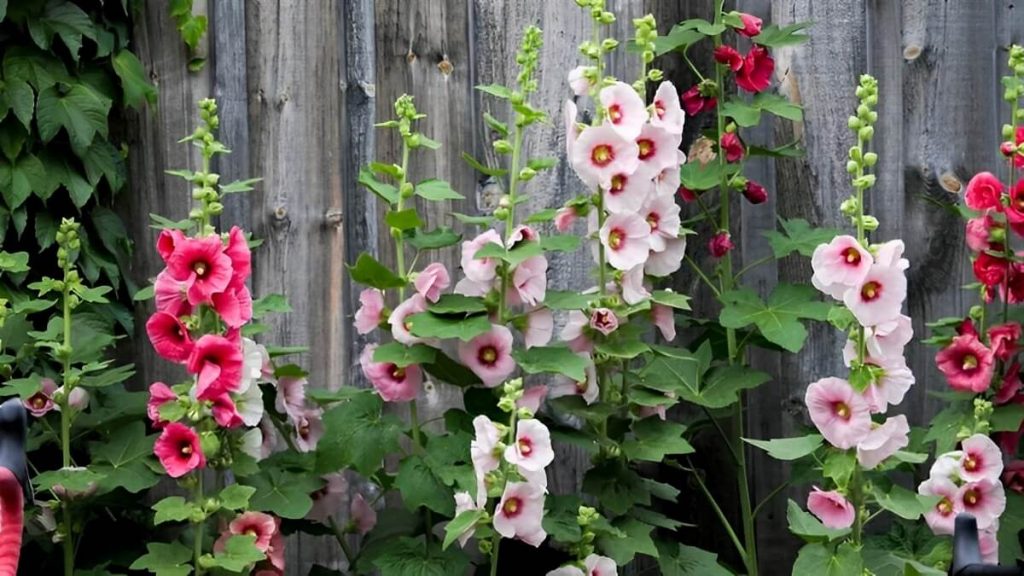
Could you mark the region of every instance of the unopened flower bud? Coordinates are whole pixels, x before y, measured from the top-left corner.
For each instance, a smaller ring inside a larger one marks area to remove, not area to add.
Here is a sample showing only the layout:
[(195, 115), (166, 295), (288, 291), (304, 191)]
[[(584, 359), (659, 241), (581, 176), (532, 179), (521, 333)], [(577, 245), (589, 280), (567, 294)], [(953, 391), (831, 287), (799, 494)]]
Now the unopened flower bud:
[(608, 52), (612, 51), (619, 45), (618, 41), (612, 38), (607, 38), (602, 41), (601, 47), (603, 51)]
[(873, 152), (869, 152), (863, 155), (864, 164), (869, 167), (873, 166), (877, 163), (878, 159), (878, 155)]
[(858, 130), (861, 128), (862, 124), (861, 120), (855, 116), (850, 116), (848, 120), (848, 127), (852, 130)]
[(857, 172), (859, 168), (859, 164), (855, 161), (851, 160), (847, 162), (846, 169), (848, 173), (853, 174)]
[(866, 141), (871, 140), (874, 134), (874, 130), (872, 126), (863, 126), (858, 132), (858, 137), (862, 140)]
[(1016, 153), (1017, 147), (1014, 143), (1009, 141), (1004, 141), (1000, 146), (1000, 150), (1001, 154), (1007, 157), (1011, 156)]
[(218, 215), (222, 213), (224, 208), (223, 204), (219, 202), (212, 202), (207, 206), (208, 212), (212, 215)]
[(512, 206), (511, 199), (508, 195), (502, 195), (498, 202), (498, 207), (507, 209)]
[(1014, 137), (1014, 127), (1008, 124), (1003, 124), (1001, 131), (1002, 137), (1005, 139), (1010, 139)]
[(414, 185), (409, 182), (403, 182), (400, 187), (399, 191), (401, 198), (406, 199), (412, 198), (414, 194)]
[(877, 230), (879, 225), (879, 221), (873, 216), (868, 215), (864, 215), (861, 219), (863, 226), (866, 231), (872, 231)]
[(493, 213), (494, 217), (500, 220), (504, 220), (508, 217), (509, 209), (500, 207), (495, 209)]
[(858, 201), (856, 197), (852, 196), (842, 202), (840, 207), (841, 213), (847, 216), (851, 216), (857, 213), (859, 208)]
[(611, 12), (605, 11), (601, 15), (598, 21), (602, 24), (608, 25), (614, 23), (616, 20), (615, 14)]
[(493, 142), (492, 146), (495, 151), (500, 154), (509, 154), (513, 151), (513, 147), (511, 143), (504, 139), (500, 139)]
[(204, 455), (211, 456), (216, 454), (219, 452), (221, 445), (220, 440), (214, 432), (203, 432), (200, 437), (200, 445)]
[(528, 181), (536, 176), (536, 171), (529, 167), (524, 167), (519, 173), (519, 179), (523, 181)]

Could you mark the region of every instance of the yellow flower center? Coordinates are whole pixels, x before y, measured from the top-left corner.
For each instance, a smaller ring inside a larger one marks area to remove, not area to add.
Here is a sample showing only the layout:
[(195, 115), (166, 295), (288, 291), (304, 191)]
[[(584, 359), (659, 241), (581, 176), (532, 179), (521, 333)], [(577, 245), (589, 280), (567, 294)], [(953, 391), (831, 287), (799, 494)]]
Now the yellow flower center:
[(605, 166), (614, 160), (614, 152), (611, 146), (606, 144), (598, 144), (592, 151), (592, 162), (599, 167)]
[(521, 501), (517, 498), (510, 498), (505, 501), (502, 507), (503, 512), (507, 516), (512, 516), (516, 515), (520, 511), (521, 505)]
[(478, 357), (481, 362), (485, 364), (492, 364), (496, 362), (498, 354), (496, 349), (492, 346), (486, 346), (480, 350)]
[(968, 354), (963, 357), (962, 364), (962, 370), (972, 370), (978, 367), (979, 362), (976, 356), (972, 354)]
[(198, 277), (204, 277), (208, 270), (208, 265), (204, 262), (196, 262), (193, 266), (194, 271)]
[(842, 256), (847, 263), (855, 265), (859, 264), (861, 260), (861, 254), (855, 247), (849, 247), (842, 251)]
[(625, 236), (622, 231), (615, 229), (609, 233), (608, 241), (609, 247), (616, 251), (624, 243)]
[(866, 301), (872, 301), (876, 299), (881, 295), (882, 287), (880, 283), (874, 281), (870, 281), (865, 283), (861, 290), (862, 298)]
[(637, 141), (639, 149), (639, 158), (644, 161), (654, 154), (656, 148), (654, 142), (649, 139), (642, 139)]
[(836, 402), (833, 408), (836, 415), (845, 420), (849, 420), (852, 414), (850, 408), (846, 403), (842, 402)]

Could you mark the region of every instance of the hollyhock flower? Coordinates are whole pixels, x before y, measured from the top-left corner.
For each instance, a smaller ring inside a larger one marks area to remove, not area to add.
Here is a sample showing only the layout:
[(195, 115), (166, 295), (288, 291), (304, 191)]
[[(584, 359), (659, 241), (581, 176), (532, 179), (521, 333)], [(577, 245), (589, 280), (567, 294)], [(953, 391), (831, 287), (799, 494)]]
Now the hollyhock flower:
[(672, 196), (650, 196), (639, 211), (640, 216), (646, 220), (650, 227), (650, 235), (649, 244), (652, 251), (659, 252), (665, 250), (668, 241), (677, 239), (681, 224), (680, 215), (680, 208)]
[(535, 414), (539, 411), (540, 407), (548, 393), (548, 387), (542, 384), (526, 389), (520, 399), (516, 401), (517, 408), (524, 408)]
[(159, 234), (156, 243), (156, 248), (166, 265), (175, 251), (176, 246), (183, 243), (186, 239), (185, 234), (180, 230), (163, 229)]
[(671, 134), (681, 135), (685, 124), (685, 115), (682, 109), (678, 93), (674, 85), (669, 81), (664, 81), (659, 86), (654, 96), (653, 103), (653, 114), (650, 119), (651, 125), (661, 128)]
[(165, 269), (157, 275), (154, 284), (154, 298), (157, 311), (167, 313), (175, 317), (192, 314), (192, 306), (188, 300), (188, 291), (191, 284), (190, 280), (182, 281), (174, 279)]
[(487, 502), (487, 494), (486, 475), (500, 467), (503, 446), (501, 432), (487, 416), (481, 415), (473, 419), (475, 435), (470, 445), (472, 461), (477, 482), (476, 508), (482, 507)]
[(955, 451), (947, 452), (937, 456), (929, 471), (929, 478), (943, 478), (952, 479), (957, 478), (960, 470), (963, 455), (962, 451)]
[[(363, 374), (372, 384), (383, 400), (387, 402), (404, 402), (413, 400), (417, 397), (422, 381), (422, 370), (416, 363), (401, 368), (394, 364), (374, 361), (373, 357), (377, 344), (368, 344), (363, 350), (360, 356), (360, 364)], [(298, 404), (297, 408), (302, 408), (302, 404)]]
[(504, 381), (514, 370), (516, 365), (511, 355), (513, 340), (512, 334), (505, 326), (497, 325), (492, 325), (491, 330), (474, 338), (468, 342), (460, 341), (458, 345), (458, 354), (462, 363), (473, 371), (487, 387), (494, 387)]
[(362, 291), (359, 298), (360, 306), (355, 315), (355, 320), (354, 324), (358, 334), (366, 334), (376, 329), (383, 320), (383, 313), (385, 306), (383, 294), (380, 290), (370, 288)]
[(565, 144), (566, 156), (571, 158), (575, 142), (579, 135), (580, 131), (579, 125), (576, 120), (578, 115), (578, 110), (576, 104), (571, 100), (567, 100), (563, 107), (563, 125), (565, 133)]
[(1024, 234), (1024, 179), (1018, 181), (1009, 191), (1009, 201), (1006, 207), (1006, 214), (1008, 222), (1012, 230), (1019, 235)]
[[(89, 406), (90, 396), (86, 389), (81, 387), (75, 387), (68, 395), (66, 400), (68, 405), (72, 410), (80, 412), (84, 410)], [(54, 393), (54, 397), (58, 397), (64, 393), (64, 387), (60, 386)], [(59, 412), (62, 410), (59, 404), (55, 404), (54, 409)]]
[(55, 408), (53, 400), (53, 396), (57, 389), (56, 383), (51, 378), (42, 378), (40, 381), (40, 389), (27, 398), (23, 400), (23, 404), (28, 411), (36, 418), (40, 418)]
[(753, 205), (757, 205), (767, 201), (768, 197), (767, 191), (764, 186), (752, 180), (748, 180), (742, 192), (743, 196)]
[(925, 513), (924, 518), (935, 535), (952, 535), (956, 515), (964, 511), (958, 492), (958, 487), (948, 477), (932, 476), (927, 480), (921, 483), (918, 488), (918, 493), (927, 496), (937, 496), (941, 498), (931, 510)]
[(989, 254), (988, 252), (981, 252), (975, 259), (973, 265), (973, 271), (977, 280), (989, 288), (1003, 284), (1009, 272), (1009, 261), (1003, 258)]
[(154, 382), (149, 388), (149, 399), (147, 405), (147, 416), (153, 424), (154, 428), (161, 429), (168, 423), (161, 418), (159, 413), (160, 407), (168, 402), (177, 401), (178, 397), (171, 388), (162, 382)]
[(727, 254), (735, 247), (731, 239), (731, 235), (725, 231), (721, 231), (717, 233), (709, 240), (708, 247), (710, 253), (713, 257), (718, 258), (724, 257)]
[(490, 283), (495, 277), (498, 260), (494, 258), (475, 258), (476, 253), (487, 244), (496, 244), (503, 247), (501, 236), (495, 230), (489, 229), (471, 240), (462, 243), (461, 266), (466, 277), (473, 282), (482, 283)]
[(423, 339), (415, 336), (411, 333), (412, 322), (407, 318), (426, 311), (428, 306), (425, 298), (418, 293), (413, 295), (397, 306), (391, 314), (388, 320), (395, 340), (406, 345), (411, 345), (423, 342)]
[(604, 110), (607, 123), (624, 139), (634, 139), (638, 137), (648, 118), (646, 106), (639, 94), (628, 84), (621, 82), (617, 82), (600, 90), (598, 98)]
[(848, 289), (859, 285), (867, 275), (874, 262), (873, 256), (854, 237), (847, 235), (835, 236), (828, 244), (820, 244), (814, 251), (811, 262), (813, 271), (812, 284), (821, 291), (840, 300)]
[(979, 531), (979, 550), (982, 557), (982, 561), (986, 564), (997, 564), (999, 561), (998, 544), (998, 518), (997, 520), (988, 529)]
[(592, 348), (592, 344), (589, 338), (584, 332), (583, 328), (589, 325), (589, 318), (582, 312), (578, 310), (571, 310), (568, 315), (567, 321), (560, 334), (560, 340), (568, 343), (570, 349), (576, 352), (581, 352), (588, 351)]
[(440, 263), (435, 262), (430, 264), (422, 271), (417, 275), (413, 283), (416, 290), (422, 297), (431, 302), (437, 302), (442, 292), (450, 286), (451, 282), (448, 272), (444, 265)]
[(1019, 494), (1024, 494), (1024, 461), (1020, 460), (1012, 460), (1005, 465), (1001, 480), (1004, 486), (1008, 489)]
[(862, 326), (872, 326), (897, 319), (901, 313), (902, 304), (906, 297), (907, 281), (904, 272), (897, 266), (887, 266), (875, 264), (869, 270), (860, 283), (845, 292), (843, 296), (843, 301)]
[(971, 482), (986, 480), (998, 481), (1003, 471), (1003, 461), (1001, 452), (998, 446), (985, 434), (975, 434), (961, 442), (961, 451), (963, 455), (960, 461), (959, 477), (964, 481)]
[(754, 45), (745, 57), (742, 68), (736, 72), (736, 83), (739, 88), (751, 93), (761, 92), (768, 88), (771, 82), (771, 78), (776, 64), (764, 46)]
[(236, 408), (235, 403), (228, 392), (223, 392), (211, 398), (211, 411), (214, 419), (220, 427), (230, 429), (239, 427), (243, 425), (242, 419)]
[(636, 304), (650, 297), (650, 293), (644, 285), (644, 276), (643, 265), (638, 265), (623, 274), (621, 282), (623, 300), (630, 305)]
[(1006, 404), (1015, 399), (1022, 386), (1020, 375), (1021, 366), (1019, 362), (1015, 361), (1007, 368), (999, 389), (993, 398), (994, 403), (998, 406)]
[(522, 330), (525, 346), (528, 349), (535, 346), (545, 346), (550, 342), (553, 334), (554, 325), (553, 314), (548, 308), (540, 308), (528, 313), (525, 317), (525, 325)]
[(983, 530), (993, 525), (1006, 508), (1006, 498), (1004, 490), (998, 480), (985, 479), (980, 481), (968, 482), (959, 488), (957, 499), (960, 503), (964, 512), (971, 514), (976, 518), (979, 530)]
[(251, 294), (245, 284), (227, 288), (224, 292), (217, 293), (212, 295), (212, 304), (215, 311), (228, 328), (238, 329), (252, 319), (253, 307)]
[(855, 446), (871, 431), (871, 420), (868, 404), (850, 385), (847, 381), (839, 378), (827, 377), (812, 383), (806, 391), (805, 400), (812, 421), (827, 441), (838, 448), (845, 450)]
[(872, 429), (857, 446), (857, 460), (864, 469), (872, 469), (899, 450), (909, 445), (909, 425), (904, 414), (886, 419), (885, 423)]
[(515, 482), (508, 482), (501, 499), (493, 515), (493, 526), (496, 532), (506, 538), (517, 538), (530, 545), (537, 547), (546, 539), (547, 534), (542, 526), (544, 511), (545, 489), (534, 484)]
[(534, 229), (527, 225), (519, 225), (512, 230), (505, 245), (510, 250), (514, 248), (522, 242), (532, 242), (539, 241), (539, 235)]
[(324, 430), (322, 419), (322, 412), (318, 409), (306, 409), (293, 422), (295, 430), (295, 446), (298, 451), (304, 453), (315, 450), (319, 440), (323, 436)]
[(453, 292), (457, 294), (470, 297), (484, 297), (491, 291), (493, 287), (491, 282), (483, 283), (474, 282), (468, 278), (463, 278), (456, 283)]
[(1001, 249), (1005, 233), (1002, 223), (997, 222), (990, 214), (987, 213), (981, 216), (967, 220), (965, 231), (965, 240), (969, 248), (976, 252), (982, 252), (988, 250), (992, 250)]
[(751, 38), (760, 34), (762, 30), (762, 19), (750, 14), (740, 12), (738, 14), (743, 24), (743, 28), (737, 28), (736, 31), (740, 34)]
[(677, 237), (679, 238), (667, 241), (665, 249), (660, 252), (650, 252), (647, 260), (644, 265), (644, 275), (659, 277), (667, 276), (677, 271), (681, 266), (686, 248), (686, 237)]
[(728, 45), (722, 45), (714, 48), (713, 57), (717, 63), (727, 66), (735, 72), (740, 70), (744, 63), (744, 58), (736, 49)]
[(353, 498), (350, 507), (350, 516), (353, 527), (358, 534), (365, 535), (369, 533), (377, 524), (377, 514), (375, 509), (369, 505), (361, 494), (357, 493)]
[(717, 101), (715, 97), (708, 97), (701, 94), (699, 85), (695, 85), (681, 95), (683, 108), (688, 116), (694, 116), (703, 111), (708, 111), (712, 110), (716, 107)]
[(267, 351), (265, 347), (248, 338), (242, 338), (243, 363), (241, 384), (238, 391), (244, 392), (252, 386), (262, 380), (274, 380), (274, 369)]
[(208, 334), (201, 337), (195, 344), (187, 362), (187, 368), (190, 373), (197, 375), (196, 386), (196, 396), (200, 399), (210, 399), (223, 392), (237, 391), (241, 383), (243, 360), (241, 346), (223, 336)]
[(568, 75), (568, 82), (573, 93), (577, 96), (584, 96), (588, 94), (592, 86), (591, 82), (586, 77), (586, 73), (589, 68), (590, 67), (581, 65), (571, 70)]
[(542, 254), (527, 259), (519, 263), (514, 270), (512, 277), (512, 290), (508, 293), (513, 304), (523, 304), (534, 306), (543, 301), (546, 295), (548, 261)]
[(633, 174), (639, 165), (639, 148), (633, 137), (628, 139), (623, 137), (607, 124), (595, 127), (584, 128), (574, 143), (570, 161), (580, 179), (590, 188), (608, 188), (614, 176), (620, 174)]
[(554, 225), (559, 232), (565, 232), (570, 229), (577, 216), (575, 208), (569, 206), (559, 208), (554, 218)]
[(743, 159), (745, 152), (745, 148), (738, 135), (734, 132), (726, 132), (721, 136), (719, 144), (721, 153), (725, 155), (727, 162), (732, 163), (736, 163)]
[(238, 226), (233, 226), (228, 233), (227, 243), (224, 249), (224, 253), (230, 258), (232, 267), (232, 278), (231, 285), (237, 287), (243, 286), (251, 274), (251, 253), (244, 233)]
[(258, 460), (266, 459), (273, 453), (277, 446), (279, 441), (277, 432), (274, 425), (269, 416), (265, 416), (261, 421), (259, 430), (262, 432), (261, 444), (259, 448), (259, 453), (258, 457), (253, 456)]
[(865, 363), (881, 369), (881, 374), (864, 392), (864, 396), (872, 413), (885, 413), (889, 405), (895, 406), (901, 403), (906, 394), (915, 382), (915, 377), (907, 365), (904, 357), (899, 356), (880, 359), (866, 358)]
[(193, 429), (178, 422), (172, 422), (165, 427), (154, 445), (154, 453), (169, 476), (173, 478), (178, 478), (197, 468), (205, 467), (206, 461), (200, 445), (199, 437)]
[(1002, 211), (1001, 197), (1004, 190), (1003, 184), (996, 176), (989, 172), (982, 172), (977, 174), (968, 182), (964, 196), (966, 205), (975, 210), (982, 211), (991, 210)]
[(564, 566), (555, 570), (547, 572), (546, 576), (588, 576), (580, 568), (573, 566)]
[(242, 513), (230, 522), (226, 535), (250, 535), (256, 538), (254, 545), (261, 551), (265, 553), (269, 550), (272, 538), (277, 530), (277, 525), (273, 516), (262, 512), (254, 511), (248, 511)]
[(188, 291), (189, 304), (196, 305), (211, 302), (213, 294), (224, 291), (231, 282), (233, 275), (232, 260), (225, 252), (224, 246), (219, 236), (210, 236), (202, 238), (186, 238), (176, 243), (173, 252), (167, 261), (167, 269), (173, 278), (180, 281), (191, 281)]
[(981, 393), (989, 388), (994, 371), (995, 358), (991, 350), (979, 341), (976, 335), (966, 334), (955, 337), (950, 345), (938, 352), (936, 356), (936, 362), (939, 369), (945, 376), (951, 387), (957, 390)]
[(903, 357), (904, 348), (911, 340), (913, 336), (913, 330), (911, 320), (908, 316), (902, 314), (894, 320), (871, 327), (865, 328), (866, 346), (869, 356), (880, 359), (885, 359)]
[(1006, 286), (1000, 286), (1000, 293), (1009, 303), (1014, 304), (1024, 302), (1024, 265), (1017, 263), (1013, 263), (1008, 270), (1009, 276), (1007, 279)]
[(1021, 336), (1021, 327), (1019, 323), (1015, 322), (1010, 322), (991, 327), (987, 332), (989, 340), (989, 345), (996, 359), (1006, 361), (1018, 352), (1018, 342)]
[(586, 569), (586, 576), (618, 576), (617, 567), (615, 561), (610, 558), (594, 554), (590, 554), (584, 560), (584, 565)]
[(813, 514), (827, 527), (833, 529), (841, 529), (848, 528), (853, 524), (856, 512), (853, 505), (841, 494), (837, 491), (823, 491), (813, 486), (813, 491), (808, 495), (807, 508)]
[(235, 395), (233, 399), (235, 404), (235, 410), (245, 426), (251, 427), (258, 426), (264, 414), (264, 406), (262, 392), (258, 385), (253, 385)]
[(576, 395), (580, 395), (588, 405), (593, 404), (599, 397), (600, 392), (596, 377), (596, 369), (589, 353), (577, 353), (587, 361), (585, 367), (585, 379), (577, 382), (570, 381), (567, 379), (558, 383), (549, 391), (552, 398), (564, 396)]
[(678, 151), (681, 140), (681, 134), (673, 134), (659, 127), (649, 124), (645, 124), (636, 140), (638, 151), (639, 164), (634, 175), (648, 179), (652, 179), (665, 170), (674, 167), (678, 167)]
[(619, 321), (614, 312), (606, 308), (596, 308), (591, 313), (589, 324), (591, 328), (606, 336), (615, 331), (619, 325)]
[(165, 359), (174, 362), (182, 363), (186, 362), (193, 349), (194, 344), (186, 328), (177, 317), (165, 312), (155, 312), (146, 323), (146, 331), (153, 347), (158, 354)]
[[(456, 492), (454, 496), (455, 500), (455, 518), (464, 512), (472, 510), (478, 510), (482, 507), (477, 504), (468, 492)], [(475, 525), (462, 533), (458, 538), (460, 546), (464, 548), (468, 542), (475, 534)]]
[(685, 164), (687, 159), (685, 153), (681, 150), (677, 150), (677, 160), (665, 169), (654, 178), (654, 193), (659, 196), (675, 196), (681, 187), (681, 180), (680, 167)]
[(650, 251), (650, 225), (640, 216), (636, 214), (612, 214), (606, 220), (599, 233), (600, 239), (605, 249), (608, 262), (611, 266), (619, 270), (628, 270), (645, 262)]
[(653, 180), (638, 172), (631, 175), (623, 174), (617, 174), (612, 177), (610, 185), (604, 192), (604, 206), (610, 213), (630, 213), (638, 211), (647, 199), (655, 193), (655, 184)]
[(674, 311), (671, 307), (655, 303), (651, 303), (652, 322), (658, 329), (664, 339), (669, 342), (673, 341), (676, 335), (676, 329)]
[(322, 477), (324, 484), (309, 496), (314, 501), (310, 510), (306, 515), (307, 519), (325, 524), (341, 510), (348, 492), (349, 485), (343, 473), (338, 472), (326, 475)]
[(517, 423), (515, 443), (505, 448), (504, 456), (506, 461), (523, 469), (534, 472), (542, 470), (554, 460), (554, 454), (551, 444), (550, 432), (546, 426), (538, 420), (534, 419), (521, 420)]

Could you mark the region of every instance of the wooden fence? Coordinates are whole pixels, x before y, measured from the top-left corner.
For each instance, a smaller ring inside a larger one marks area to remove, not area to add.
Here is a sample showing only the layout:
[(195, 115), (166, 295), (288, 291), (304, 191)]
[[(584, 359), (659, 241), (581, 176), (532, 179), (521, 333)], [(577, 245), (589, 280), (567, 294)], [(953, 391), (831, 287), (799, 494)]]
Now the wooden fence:
[[(281, 345), (309, 345), (310, 353), (303, 358), (313, 385), (331, 388), (358, 383), (358, 352), (365, 342), (350, 329), (356, 295), (346, 279), (343, 263), (387, 240), (377, 226), (379, 206), (356, 182), (358, 167), (375, 157), (393, 161), (401, 146), (391, 134), (374, 133), (373, 122), (391, 117), (394, 98), (410, 92), (427, 118), (423, 130), (444, 145), (437, 153), (418, 153), (411, 166), (415, 176), (448, 179), (468, 200), (423, 210), (432, 221), (447, 220), (449, 211), (472, 213), (490, 208), (496, 190), (459, 159), (464, 150), (488, 158), (492, 136), (478, 119), (484, 110), (502, 118), (508, 113), (473, 90), (475, 84), (510, 81), (515, 75), (513, 56), (524, 25), (536, 23), (546, 31), (537, 103), (556, 118), (568, 93), (564, 76), (578, 62), (576, 47), (589, 33), (589, 22), (572, 0), (252, 0), (195, 1), (210, 16), (210, 28), (200, 52), (209, 59), (201, 72), (193, 73), (164, 1), (146, 2), (134, 29), (139, 55), (159, 89), (159, 103), (132, 119), (131, 190), (123, 203), (137, 245), (133, 275), (138, 282), (155, 274), (159, 265), (147, 216), (151, 211), (180, 219), (187, 214), (189, 191), (163, 170), (197, 167), (197, 156), (175, 141), (193, 130), (196, 101), (211, 95), (218, 99), (222, 117), (221, 137), (234, 152), (219, 163), (225, 178), (264, 177), (254, 194), (231, 196), (222, 222), (242, 225), (265, 241), (254, 257), (254, 293), (283, 293), (295, 311), (275, 320), (267, 339)], [(881, 97), (875, 147), (881, 158), (869, 208), (883, 221), (879, 237), (904, 237), (911, 262), (909, 308), (917, 335), (924, 335), (926, 320), (962, 312), (972, 299), (959, 288), (969, 278), (960, 220), (932, 202), (948, 202), (974, 172), (996, 166), (997, 134), (1005, 114), (999, 83), (1009, 43), (1024, 41), (1024, 8), (1006, 0), (736, 0), (736, 7), (775, 22), (814, 21), (808, 45), (776, 51), (779, 91), (806, 108), (803, 123), (781, 122), (758, 129), (753, 139), (782, 144), (799, 138), (808, 151), (805, 158), (757, 164), (754, 176), (769, 185), (771, 200), (762, 206), (744, 206), (734, 234), (748, 263), (768, 254), (761, 232), (774, 227), (776, 215), (838, 226), (838, 205), (850, 192), (844, 157), (851, 142), (846, 126), (858, 74), (869, 72), (879, 78)], [(813, 327), (808, 345), (800, 356), (758, 353), (751, 362), (776, 378), (749, 396), (748, 435), (759, 438), (783, 437), (805, 423), (801, 397), (808, 381), (842, 372), (839, 335), (826, 326)], [(651, 12), (664, 32), (682, 18), (711, 15), (711, 0), (608, 0), (619, 15), (618, 38), (628, 38), (630, 19)], [(939, 406), (926, 392), (946, 387), (933, 365), (934, 350), (915, 344), (908, 357), (918, 382), (902, 406), (914, 424), (923, 424)], [(794, 542), (785, 529), (785, 498), (776, 498), (758, 520), (765, 573), (775, 574), (793, 558)], [(581, 192), (581, 186), (564, 162), (530, 184), (531, 208), (554, 206)], [(333, 542), (306, 537), (289, 543), (289, 573), (304, 574), (312, 563), (338, 565)], [(807, 262), (793, 259), (752, 271), (746, 277), (766, 291), (778, 281), (806, 281), (811, 274)], [(588, 258), (582, 253), (559, 257), (550, 269), (552, 287), (587, 286)], [(588, 461), (583, 454), (565, 448), (556, 461), (552, 491), (572, 490)], [(565, 156), (560, 121), (533, 132), (527, 143), (532, 156)], [(752, 474), (757, 499), (785, 480), (786, 468), (755, 453)], [(144, 336), (136, 339), (140, 385), (168, 376), (166, 364), (155, 359)], [(694, 81), (677, 58), (660, 63), (681, 89)], [(612, 71), (631, 80), (637, 63), (625, 52)], [(433, 414), (459, 401), (457, 393), (440, 389)], [(707, 67), (708, 50), (694, 52), (700, 66)], [(702, 128), (692, 120), (687, 127), (687, 141)], [(694, 290), (692, 279), (681, 276), (677, 286)], [(457, 266), (456, 253), (443, 256), (450, 269)], [(695, 243), (688, 252), (698, 256), (706, 250)]]

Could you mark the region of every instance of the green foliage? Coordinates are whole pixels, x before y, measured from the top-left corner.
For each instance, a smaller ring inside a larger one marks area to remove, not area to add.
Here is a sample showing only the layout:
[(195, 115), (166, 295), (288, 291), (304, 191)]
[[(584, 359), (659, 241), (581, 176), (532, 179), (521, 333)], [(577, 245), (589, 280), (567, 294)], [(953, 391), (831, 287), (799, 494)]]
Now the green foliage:
[(831, 308), (830, 304), (819, 301), (817, 292), (810, 286), (803, 285), (781, 284), (775, 288), (767, 302), (762, 301), (754, 291), (748, 288), (721, 294), (724, 305), (719, 318), (722, 325), (728, 328), (742, 328), (753, 324), (766, 339), (792, 352), (799, 352), (808, 334), (800, 319), (826, 320)]

